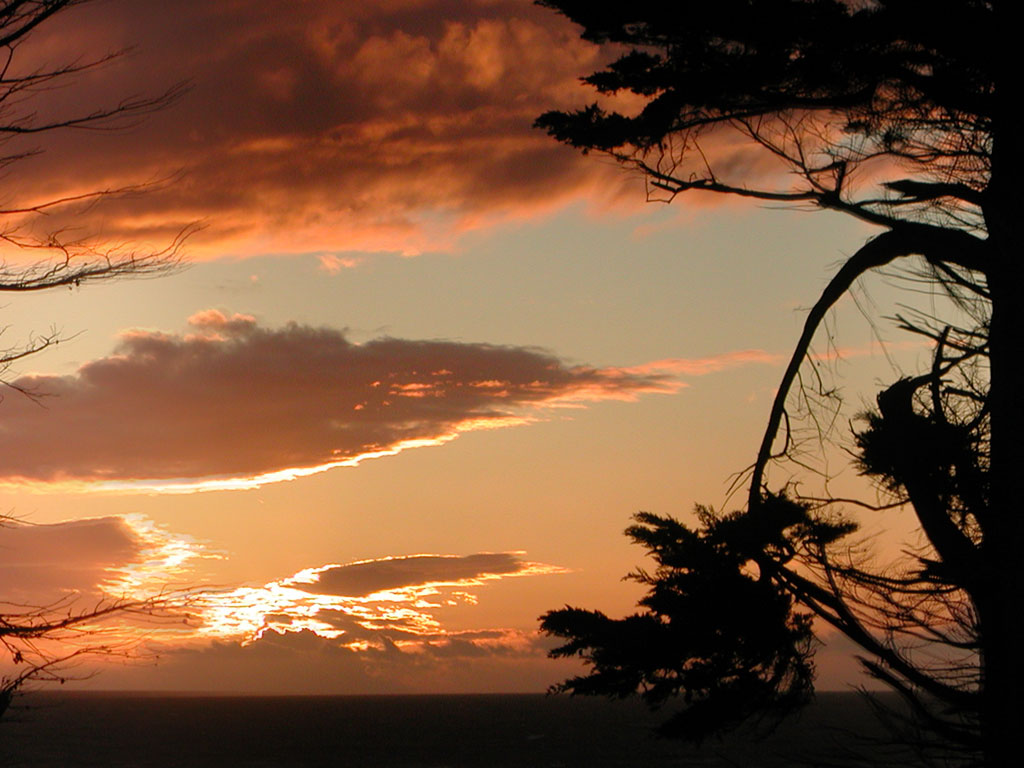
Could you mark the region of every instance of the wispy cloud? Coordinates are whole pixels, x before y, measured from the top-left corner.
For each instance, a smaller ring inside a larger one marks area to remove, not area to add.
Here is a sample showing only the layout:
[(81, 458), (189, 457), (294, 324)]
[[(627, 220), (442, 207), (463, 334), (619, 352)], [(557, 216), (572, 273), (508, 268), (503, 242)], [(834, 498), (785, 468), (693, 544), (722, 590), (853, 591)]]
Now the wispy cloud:
[(540, 417), (545, 407), (605, 399), (633, 399), (640, 394), (673, 392), (681, 385), (671, 374), (570, 365), (540, 349), (444, 341), (420, 341), (386, 338), (354, 345), (340, 331), (292, 324), (278, 329), (262, 328), (253, 317), (210, 310), (193, 315), (189, 334), (127, 331), (112, 355), (83, 364), (73, 376), (36, 375), (20, 377), (13, 384), (36, 395), (37, 401), (10, 397), (4, 404), (4, 439), (0, 447), (0, 477), (10, 483), (62, 483), (80, 487), (143, 487), (168, 490), (245, 487), (309, 474), (416, 447), (442, 444), (468, 431), (522, 424)]
[(752, 364), (762, 364), (777, 365), (785, 361), (785, 356), (757, 349), (749, 349), (730, 352), (702, 358), (668, 358), (622, 369), (625, 373), (634, 375), (669, 374), (688, 376), (702, 376), (741, 366)]

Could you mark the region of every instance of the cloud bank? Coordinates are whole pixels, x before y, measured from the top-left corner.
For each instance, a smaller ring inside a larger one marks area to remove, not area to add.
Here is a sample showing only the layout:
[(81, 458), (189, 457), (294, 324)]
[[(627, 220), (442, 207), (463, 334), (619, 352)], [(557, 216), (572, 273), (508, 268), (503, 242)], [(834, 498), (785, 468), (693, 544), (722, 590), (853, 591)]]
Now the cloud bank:
[[(438, 611), (473, 608), (480, 590), (499, 580), (566, 573), (561, 567), (525, 560), (522, 552), (483, 552), (466, 555), (416, 554), (318, 566), (260, 585), (220, 589), (195, 586), (180, 607), (189, 620), (163, 633), (142, 620), (157, 640), (174, 644), (211, 640), (250, 644), (268, 632), (280, 634), (313, 633), (352, 650), (399, 648), (443, 656), (457, 654), (507, 654), (530, 642), (518, 631), (498, 627), (452, 631), (444, 627)], [(92, 604), (113, 599), (141, 599), (195, 579), (194, 565), (204, 556), (204, 547), (189, 537), (164, 530), (142, 516), (111, 516), (37, 525), (12, 522), (0, 528), (0, 577), (4, 585), (4, 606), (72, 606), (76, 600)]]
[(441, 444), (467, 431), (525, 423), (547, 407), (605, 399), (632, 399), (644, 392), (674, 392), (680, 384), (668, 374), (570, 365), (536, 348), (385, 338), (354, 345), (340, 331), (291, 324), (279, 329), (262, 328), (252, 317), (205, 311), (190, 318), (193, 333), (180, 335), (148, 331), (126, 332), (112, 355), (83, 364), (73, 376), (34, 375), (20, 377), (12, 383), (37, 398), (8, 397), (0, 430), (0, 479), (16, 483), (141, 484), (151, 488), (174, 487), (174, 481), (190, 480), (179, 487), (244, 487), (357, 463), (366, 458), (393, 454), (410, 447)]
[(420, 554), (314, 567), (258, 587), (245, 587), (202, 595), (190, 605), (195, 618), (194, 635), (183, 644), (180, 637), (160, 651), (167, 664), (150, 676), (149, 685), (165, 688), (196, 688), (217, 679), (235, 690), (367, 693), (423, 691), (540, 690), (550, 681), (554, 668), (545, 658), (549, 643), (536, 632), (502, 626), (455, 630), (446, 625), (453, 611), (472, 612), (482, 588), (503, 579), (565, 573), (560, 567), (524, 560), (521, 551), (462, 555)]
[(508, 643), (499, 651), (487, 651), (478, 643), (469, 643), (458, 637), (432, 643), (417, 651), (388, 643), (357, 650), (308, 630), (289, 632), (268, 631), (255, 641), (246, 645), (220, 639), (200, 645), (158, 647), (160, 664), (126, 670), (123, 666), (106, 665), (97, 681), (105, 688), (133, 690), (198, 691), (218, 690), (264, 694), (371, 694), (519, 692), (541, 693), (554, 681), (580, 672), (578, 663), (546, 659), (548, 647), (544, 639), (529, 633), (507, 633)]
[[(539, 689), (550, 669), (544, 661), (545, 641), (532, 631), (503, 627), (453, 629), (446, 625), (457, 612), (462, 616), (459, 626), (473, 626), (471, 615), (481, 590), (500, 580), (563, 573), (562, 567), (527, 561), (521, 552), (484, 552), (465, 555), (419, 554), (319, 566), (258, 586), (192, 590), (153, 614), (114, 614), (103, 621), (101, 633), (104, 643), (138, 642), (140, 629), (147, 639), (138, 649), (144, 659), (158, 653), (163, 661), (148, 671), (136, 667), (120, 682), (124, 664), (104, 668), (103, 685), (137, 687), (141, 681), (158, 688), (209, 689), (212, 681), (222, 681), (224, 689), (330, 693), (417, 690), (479, 690), (479, 686), (516, 690), (525, 685)], [(203, 547), (188, 537), (163, 530), (142, 516), (113, 516), (39, 525), (12, 522), (0, 528), (0, 576), (5, 588), (0, 610), (9, 618), (45, 605), (58, 613), (90, 609), (120, 598), (143, 598), (195, 579), (195, 559), (203, 557)], [(522, 676), (524, 661), (532, 676), (528, 684)]]

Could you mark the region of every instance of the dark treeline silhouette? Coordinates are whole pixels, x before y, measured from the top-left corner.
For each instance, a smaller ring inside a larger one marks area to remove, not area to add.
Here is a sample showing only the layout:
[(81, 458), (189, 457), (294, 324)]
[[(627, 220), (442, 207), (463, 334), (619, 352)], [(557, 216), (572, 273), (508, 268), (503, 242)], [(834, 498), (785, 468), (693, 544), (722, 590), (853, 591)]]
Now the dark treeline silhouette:
[[(596, 611), (568, 608), (542, 616), (543, 630), (566, 641), (553, 655), (581, 655), (591, 670), (557, 687), (576, 694), (641, 695), (655, 705), (679, 696), (682, 706), (663, 729), (696, 740), (755, 715), (792, 711), (812, 694), (813, 621), (829, 625), (857, 644), (864, 669), (901, 696), (906, 707), (889, 719), (924, 756), (995, 766), (1018, 749), (1024, 684), (1016, 617), (1023, 584), (1024, 516), (1019, 513), (1019, 441), (1024, 431), (1024, 322), (1021, 197), (1020, 78), (1009, 2), (972, 0), (743, 0), (598, 4), (574, 0), (541, 0), (583, 27), (583, 38), (625, 50), (608, 67), (583, 79), (603, 95), (628, 92), (644, 106), (626, 115), (593, 104), (578, 111), (545, 113), (536, 123), (556, 138), (584, 151), (600, 151), (644, 175), (652, 198), (705, 192), (843, 213), (877, 227), (877, 233), (848, 257), (813, 304), (781, 381), (750, 475), (744, 508), (724, 515), (699, 507), (695, 525), (644, 513), (627, 533), (654, 556), (655, 570), (633, 575), (649, 589), (638, 614), (616, 621)], [(906, 311), (896, 323), (932, 344), (931, 369), (892, 383), (855, 425), (852, 450), (858, 469), (892, 497), (889, 505), (800, 497), (791, 482), (769, 483), (768, 470), (794, 453), (790, 411), (809, 408), (828, 391), (802, 385), (801, 369), (823, 317), (862, 275), (888, 266), (947, 298), (937, 313)], [(854, 512), (862, 506), (914, 514), (923, 543), (896, 566), (877, 565), (856, 545)], [(749, 163), (716, 162), (718, 147), (744, 140)]]
[[(73, 105), (77, 78), (113, 62), (125, 52), (114, 51), (91, 59), (68, 54), (68, 59), (43, 66), (24, 64), (17, 55), (38, 28), (58, 14), (90, 0), (0, 0), (0, 167), (5, 188), (17, 188), (17, 163), (39, 153), (35, 138), (66, 129), (118, 129), (146, 114), (171, 104), (185, 89), (179, 84), (155, 96), (127, 96), (83, 109)], [(19, 293), (78, 286), (99, 280), (160, 275), (179, 267), (181, 245), (194, 228), (188, 227), (163, 250), (139, 250), (88, 236), (88, 221), (71, 237), (67, 229), (52, 232), (42, 228), (49, 213), (71, 211), (100, 199), (145, 190), (147, 184), (119, 189), (104, 189), (68, 197), (59, 193), (44, 199), (15, 200), (10, 193), (4, 194), (0, 214), (0, 292)], [(0, 651), (5, 652), (14, 671), (0, 676), (0, 716), (8, 707), (12, 694), (30, 680), (62, 681), (85, 655), (129, 654), (133, 648), (102, 629), (102, 623), (130, 614), (160, 617), (184, 596), (168, 594), (142, 599), (76, 600), (73, 596), (59, 595), (48, 605), (30, 605), (6, 601), (0, 592)], [(13, 364), (60, 341), (56, 330), (36, 335), (20, 345), (0, 349), (0, 384), (9, 389), (19, 388), (4, 377)], [(34, 393), (19, 390), (18, 396), (34, 397)], [(46, 110), (39, 111), (40, 100), (46, 100)], [(0, 525), (17, 523), (0, 518)]]

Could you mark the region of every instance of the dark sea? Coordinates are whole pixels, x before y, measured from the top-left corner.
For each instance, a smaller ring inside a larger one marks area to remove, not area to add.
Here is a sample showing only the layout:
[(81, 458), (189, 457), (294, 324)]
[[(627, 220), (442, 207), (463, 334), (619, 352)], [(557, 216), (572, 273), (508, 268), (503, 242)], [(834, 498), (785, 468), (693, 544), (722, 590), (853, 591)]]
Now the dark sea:
[(636, 702), (530, 695), (352, 696), (294, 697), (170, 696), (146, 694), (45, 692), (23, 694), (0, 723), (0, 765), (48, 768), (83, 766), (161, 768), (169, 766), (330, 766), (368, 768), (608, 768), (676, 766), (750, 768), (796, 765), (877, 766), (889, 760), (908, 765), (873, 739), (882, 735), (866, 702), (857, 694), (821, 694), (805, 713), (760, 741), (743, 734), (695, 748), (653, 736), (652, 727), (660, 720)]

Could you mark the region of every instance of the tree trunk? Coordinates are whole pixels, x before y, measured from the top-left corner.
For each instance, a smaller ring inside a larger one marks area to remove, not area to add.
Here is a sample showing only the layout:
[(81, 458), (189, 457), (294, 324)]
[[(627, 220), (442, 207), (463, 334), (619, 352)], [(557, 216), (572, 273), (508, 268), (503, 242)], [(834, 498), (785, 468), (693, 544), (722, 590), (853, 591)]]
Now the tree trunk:
[(1024, 714), (1024, 662), (1021, 655), (1018, 629), (1024, 585), (1024, 571), (1019, 564), (1024, 551), (1024, 515), (1022, 511), (1020, 444), (1024, 436), (1024, 410), (1021, 398), (1024, 393), (1024, 374), (1020, 359), (1024, 352), (1024, 272), (1019, 261), (993, 275), (993, 314), (990, 338), (991, 356), (991, 483), (990, 520), (984, 535), (985, 586), (978, 605), (980, 619), (982, 694), (982, 735), (987, 766), (995, 766), (1018, 749)]
[(1018, 628), (1024, 591), (1024, 508), (1021, 455), (1024, 438), (1024, 260), (1020, 251), (1024, 242), (1024, 196), (1020, 193), (1024, 172), (1024, 143), (1019, 139), (1020, 124), (1013, 116), (1021, 93), (1016, 42), (1008, 39), (1006, 29), (996, 47), (1004, 57), (1001, 79), (996, 94), (999, 104), (994, 116), (992, 172), (984, 210), (989, 237), (991, 266), (986, 274), (992, 302), (989, 400), (991, 424), (990, 519), (984, 528), (985, 589), (978, 602), (981, 645), (982, 722), (981, 727), (986, 766), (1001, 766), (1019, 750), (1021, 725), (1024, 721), (1024, 661), (1021, 654)]

